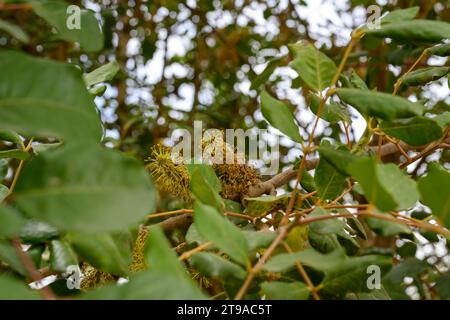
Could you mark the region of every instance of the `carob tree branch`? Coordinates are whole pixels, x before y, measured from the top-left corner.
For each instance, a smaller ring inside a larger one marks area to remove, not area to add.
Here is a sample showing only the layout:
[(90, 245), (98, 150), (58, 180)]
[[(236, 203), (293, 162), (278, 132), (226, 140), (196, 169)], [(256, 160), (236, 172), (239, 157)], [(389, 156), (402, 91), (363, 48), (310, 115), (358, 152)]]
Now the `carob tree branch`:
[[(247, 196), (252, 197), (256, 197), (260, 196), (264, 194), (272, 194), (275, 189), (280, 187), (286, 184), (297, 176), (298, 170), (296, 169), (289, 169), (275, 176), (269, 180), (260, 183), (254, 186), (250, 187), (249, 191)], [(384, 157), (388, 155), (397, 153), (399, 150), (397, 145), (393, 143), (387, 143), (378, 148), (378, 146), (370, 147), (368, 151), (379, 152), (380, 157)], [(417, 147), (412, 147), (405, 143), (401, 142), (400, 141), (399, 145), (404, 151), (417, 150), (422, 150), (428, 148), (433, 144)], [(306, 170), (312, 170), (317, 166), (319, 159), (312, 159), (306, 161)], [(446, 143), (448, 143), (450, 139), (447, 137)]]

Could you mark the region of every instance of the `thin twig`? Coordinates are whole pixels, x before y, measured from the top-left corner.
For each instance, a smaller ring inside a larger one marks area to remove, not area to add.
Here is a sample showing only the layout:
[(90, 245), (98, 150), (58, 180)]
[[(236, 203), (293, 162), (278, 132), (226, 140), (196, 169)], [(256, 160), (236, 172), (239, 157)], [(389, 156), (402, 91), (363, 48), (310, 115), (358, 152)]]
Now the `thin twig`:
[[(15, 250), (22, 264), (25, 268), (30, 278), (35, 282), (40, 282), (43, 278), (41, 274), (37, 270), (34, 263), (28, 255), (23, 251), (19, 240), (15, 238), (11, 239), (11, 243)], [(57, 298), (51, 289), (47, 285), (38, 290), (44, 299), (49, 300), (56, 300)]]

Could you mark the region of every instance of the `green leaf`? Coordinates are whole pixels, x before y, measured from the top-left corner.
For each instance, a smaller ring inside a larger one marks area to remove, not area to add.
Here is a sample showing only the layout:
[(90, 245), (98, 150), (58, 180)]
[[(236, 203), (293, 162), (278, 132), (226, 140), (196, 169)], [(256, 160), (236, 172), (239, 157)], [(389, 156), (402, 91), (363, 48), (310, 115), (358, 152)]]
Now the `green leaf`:
[(120, 67), (116, 60), (100, 67), (89, 73), (83, 75), (83, 78), (85, 82), (88, 87), (104, 82), (106, 82), (111, 81), (120, 69)]
[(170, 273), (164, 272), (146, 271), (137, 274), (131, 277), (129, 282), (119, 285), (105, 285), (82, 296), (81, 299), (86, 300), (197, 300), (206, 299), (199, 289), (196, 288), (189, 278), (184, 277), (181, 279), (178, 277), (173, 277)]
[(23, 242), (28, 243), (37, 244), (42, 243), (55, 238), (59, 236), (59, 232), (53, 227), (44, 222), (32, 220), (28, 220), (22, 228), (20, 232), (20, 237)]
[(416, 117), (411, 119), (406, 119), (394, 121), (383, 121), (380, 125), (381, 130), (388, 135), (399, 139), (412, 146), (419, 146), (427, 144), (441, 138), (443, 133), (440, 126), (434, 119), (430, 119), (423, 117)]
[[(318, 195), (321, 200), (332, 200), (339, 196), (344, 190), (346, 185), (346, 176), (342, 174), (331, 164), (324, 158), (320, 157), (318, 164), (315, 171), (314, 178), (315, 183)], [(326, 145), (323, 142), (322, 145)]]
[(434, 287), (442, 299), (450, 300), (450, 274), (446, 274), (446, 275), (441, 276), (437, 279), (435, 287)]
[(279, 130), (286, 135), (295, 141), (301, 143), (302, 139), (299, 133), (299, 129), (296, 123), (292, 114), (286, 104), (274, 98), (269, 94), (265, 91), (260, 93), (261, 106), (261, 110), (263, 115), (270, 125)]
[(415, 181), (405, 174), (394, 164), (377, 164), (375, 159), (371, 158), (365, 158), (353, 163), (349, 167), (349, 171), (356, 180), (360, 183), (366, 197), (369, 201), (377, 206), (381, 210), (385, 211), (406, 209), (414, 206), (419, 198), (419, 195)]
[(34, 143), (32, 144), (32, 148), (35, 154), (39, 154), (46, 151), (55, 149), (61, 146), (63, 144), (60, 142), (58, 143)]
[(270, 77), (277, 67), (279, 67), (283, 62), (285, 58), (284, 56), (282, 57), (277, 57), (270, 60), (267, 65), (263, 72), (262, 72), (254, 78), (250, 87), (251, 90), (256, 90), (266, 82)]
[(375, 28), (367, 31), (367, 33), (378, 37), (389, 38), (406, 43), (411, 42), (434, 43), (441, 41), (441, 40), (450, 38), (450, 24), (442, 21), (423, 20), (417, 19), (418, 20), (404, 21), (397, 21), (392, 23), (381, 25), (381, 28), (377, 29)]
[(329, 163), (344, 176), (349, 176), (351, 175), (348, 169), (350, 165), (356, 161), (360, 160), (362, 157), (351, 153), (346, 150), (340, 149), (335, 149), (328, 145), (322, 144), (319, 148), (320, 159), (325, 160)]
[(0, 202), (1, 202), (5, 199), (9, 192), (9, 188), (1, 184), (0, 185)]
[(194, 219), (197, 228), (201, 236), (205, 239), (212, 242), (234, 260), (242, 265), (246, 266), (249, 264), (248, 251), (248, 246), (247, 241), (241, 230), (229, 221), (223, 216), (213, 207), (196, 202), (194, 207), (195, 209)]
[(23, 150), (19, 149), (10, 149), (12, 150), (8, 150), (0, 151), (0, 159), (5, 158), (13, 158), (21, 160), (26, 160), (30, 157), (29, 153)]
[(202, 252), (200, 253), (195, 253), (191, 258), (191, 265), (195, 268), (208, 278), (214, 278), (226, 280), (230, 278), (235, 278), (241, 280), (245, 279), (247, 272), (239, 266), (213, 253)]
[(306, 284), (299, 282), (293, 282), (289, 283), (277, 281), (270, 282), (263, 282), (261, 285), (262, 290), (265, 295), (267, 300), (308, 300), (310, 293), (310, 291)]
[(8, 172), (8, 161), (5, 159), (0, 159), (0, 181), (4, 179), (6, 176)]
[[(385, 220), (374, 218), (368, 218), (366, 219), (368, 226), (378, 234), (385, 237), (394, 236), (400, 234), (411, 234), (412, 232), (406, 225)], [(388, 214), (384, 214), (384, 215), (389, 216)]]
[(306, 45), (299, 43), (288, 46), (294, 54), (294, 60), (289, 64), (299, 75), (306, 84), (312, 89), (320, 92), (331, 86), (333, 78), (337, 72), (337, 68), (334, 62), (330, 58), (310, 44)]
[(267, 248), (275, 239), (277, 235), (276, 232), (272, 231), (253, 231), (243, 230), (243, 233), (247, 241), (248, 245), (249, 252), (252, 252), (260, 248)]
[(23, 31), (23, 29), (18, 26), (14, 24), (4, 20), (0, 20), (0, 30), (2, 30), (8, 33), (12, 36), (18, 40), (23, 43), (29, 43), (30, 38), (29, 37), (27, 33)]
[[(22, 216), (16, 211), (13, 208), (4, 206), (0, 202), (0, 237), (10, 237), (18, 235), (25, 222)], [(2, 198), (0, 194), (0, 200)], [(0, 190), (1, 193), (1, 187)]]
[(443, 129), (445, 129), (450, 123), (450, 112), (448, 111), (445, 112), (433, 118), (434, 121)]
[(420, 10), (420, 6), (416, 6), (410, 8), (394, 10), (390, 12), (385, 16), (381, 18), (381, 24), (385, 24), (404, 21), (408, 20), (412, 20), (416, 17)]
[(21, 145), (23, 144), (23, 142), (20, 136), (15, 132), (11, 130), (5, 130), (1, 129), (0, 132), (0, 140), (2, 140), (12, 142)]
[(342, 249), (342, 247), (339, 241), (338, 242), (338, 238), (337, 234), (333, 233), (327, 234), (320, 234), (310, 230), (308, 233), (308, 240), (312, 248), (322, 253), (330, 253), (334, 251)]
[(191, 177), (192, 179), (192, 177), (197, 170), (200, 172), (202, 177), (215, 192), (218, 193), (221, 191), (221, 182), (219, 178), (217, 176), (212, 166), (204, 164), (186, 164), (186, 166)]
[(131, 248), (128, 246), (126, 241), (117, 235), (107, 234), (94, 234), (72, 233), (68, 235), (68, 239), (77, 253), (81, 256), (91, 265), (96, 268), (110, 273), (116, 275), (126, 275), (128, 272), (128, 266), (131, 261)]
[(102, 31), (93, 11), (84, 9), (81, 9), (80, 14), (80, 28), (70, 28), (69, 22), (72, 22), (72, 18), (76, 13), (68, 12), (69, 4), (63, 1), (57, 0), (31, 0), (34, 12), (45, 20), (50, 24), (57, 29), (59, 35), (62, 39), (73, 42), (78, 42), (83, 49), (88, 52), (97, 52), (103, 49), (104, 40)]
[(6, 274), (0, 274), (0, 300), (37, 300), (41, 298), (38, 292), (33, 290), (26, 286), (23, 282), (18, 279)]
[(438, 56), (445, 57), (450, 55), (450, 43), (445, 43), (443, 44), (437, 45), (427, 50), (430, 55), (434, 55)]
[(96, 86), (89, 89), (89, 93), (94, 97), (101, 96), (106, 92), (107, 88), (107, 86), (105, 85), (99, 85), (101, 86)]
[(336, 265), (325, 272), (325, 276), (322, 283), (322, 289), (320, 292), (333, 295), (342, 296), (349, 292), (365, 292), (369, 291), (367, 284), (368, 273), (367, 272), (367, 268), (372, 265), (379, 266), (382, 272), (381, 275), (391, 266), (391, 257), (368, 255), (367, 256), (355, 257), (349, 258)]
[(270, 212), (280, 208), (284, 207), (288, 204), (289, 200), (289, 195), (282, 195), (280, 196), (264, 196), (256, 197), (250, 198), (252, 197), (247, 197), (243, 199), (243, 204), (245, 208), (244, 213), (251, 216), (257, 217), (266, 215)]
[(414, 117), (416, 118), (393, 121), (385, 121), (381, 122), (380, 127), (387, 135), (397, 138), (412, 146), (419, 146), (427, 144), (440, 138), (443, 133), (441, 128), (435, 120), (423, 117)]
[[(211, 176), (209, 175), (204, 176), (203, 171), (198, 168), (191, 174), (190, 186), (190, 190), (197, 200), (207, 205), (213, 206), (215, 208), (220, 212), (223, 212), (224, 208), (224, 204), (217, 190), (216, 180), (211, 178)], [(214, 177), (217, 178), (214, 173)], [(213, 183), (214, 187), (211, 185)]]
[(356, 72), (355, 70), (352, 70), (350, 77), (350, 82), (354, 88), (364, 90), (369, 90), (368, 86), (367, 85), (364, 80), (362, 80)]
[(271, 258), (263, 267), (266, 271), (277, 273), (282, 273), (288, 271), (293, 268), (297, 262), (310, 267), (319, 271), (324, 271), (335, 268), (335, 267), (343, 262), (345, 258), (344, 252), (341, 250), (336, 250), (328, 254), (323, 254), (311, 248), (299, 252), (291, 253), (285, 253), (279, 254)]
[[(320, 118), (328, 122), (332, 123), (336, 123), (340, 121), (350, 122), (350, 117), (346, 110), (341, 106), (337, 103), (330, 99), (330, 102), (324, 105)], [(321, 99), (315, 95), (311, 95), (311, 100), (310, 107), (312, 112), (317, 115), (319, 110), (320, 102)]]
[(67, 268), (70, 266), (78, 266), (78, 261), (75, 253), (70, 245), (67, 241), (63, 240), (55, 239), (50, 242), (50, 251), (51, 257), (50, 255), (51, 266), (52, 270), (64, 273), (67, 272)]
[(394, 266), (390, 272), (385, 275), (382, 280), (382, 284), (389, 294), (390, 297), (395, 300), (401, 300), (410, 299), (408, 295), (406, 295), (404, 281), (405, 277), (415, 277), (420, 274), (426, 270), (430, 267), (426, 261), (419, 260), (415, 258), (409, 258)]
[(102, 129), (93, 99), (88, 92), (82, 79), (80, 70), (74, 66), (37, 58), (13, 51), (0, 51), (0, 58), (0, 114), (0, 126), (4, 129), (13, 130), (27, 136), (48, 136), (60, 138), (66, 140), (81, 140), (86, 143), (90, 141), (99, 142), (102, 135)]
[(392, 300), (385, 288), (382, 285), (380, 289), (373, 289), (369, 292), (367, 292), (351, 293), (347, 294), (346, 299), (355, 300)]
[(342, 88), (336, 90), (340, 99), (354, 107), (365, 116), (380, 118), (386, 120), (393, 120), (399, 118), (407, 118), (422, 114), (424, 110), (423, 106), (417, 103), (413, 103), (406, 99), (385, 93), (356, 89), (348, 89)]
[(25, 276), (28, 274), (20, 258), (17, 253), (16, 249), (12, 246), (10, 242), (6, 240), (0, 240), (0, 261), (2, 261), (6, 263), (10, 268), (18, 273), (23, 276)]
[(153, 211), (156, 199), (155, 190), (143, 166), (134, 159), (97, 145), (83, 144), (69, 144), (60, 148), (43, 153), (35, 158), (23, 171), (15, 192), (15, 199), (18, 206), (26, 215), (47, 222), (61, 230), (87, 232), (106, 232), (119, 230), (138, 223), (143, 220), (148, 213)]
[(450, 173), (437, 163), (430, 163), (427, 176), (420, 179), (418, 185), (421, 196), (421, 201), (426, 205), (430, 207), (434, 216), (440, 219), (447, 228), (450, 228), (450, 198), (448, 192), (450, 189)]
[(419, 69), (410, 73), (406, 74), (401, 78), (403, 83), (408, 86), (421, 86), (433, 81), (437, 80), (443, 77), (450, 72), (450, 67), (429, 67), (425, 68)]
[[(309, 223), (310, 231), (320, 234), (325, 234), (336, 233), (342, 230), (344, 230), (345, 224), (343, 221), (337, 218), (332, 219), (328, 219)], [(331, 214), (328, 211), (322, 208), (318, 207), (315, 210), (309, 214), (308, 217), (314, 217), (327, 216)]]
[(186, 242), (189, 244), (195, 243), (199, 245), (204, 243), (206, 242), (199, 233), (195, 223), (192, 223), (189, 228), (186, 234)]

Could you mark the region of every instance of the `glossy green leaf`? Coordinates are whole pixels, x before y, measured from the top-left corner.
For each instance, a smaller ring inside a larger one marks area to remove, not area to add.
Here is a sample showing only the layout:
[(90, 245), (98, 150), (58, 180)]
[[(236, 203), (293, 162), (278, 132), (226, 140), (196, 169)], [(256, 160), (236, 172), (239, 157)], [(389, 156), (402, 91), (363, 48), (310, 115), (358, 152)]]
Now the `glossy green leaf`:
[(437, 80), (443, 77), (450, 72), (450, 67), (429, 67), (427, 68), (422, 68), (407, 74), (401, 78), (403, 83), (408, 86), (421, 86), (433, 81)]
[(302, 142), (298, 127), (291, 112), (286, 104), (274, 98), (269, 94), (265, 91), (263, 91), (260, 96), (261, 104), (261, 109), (262, 113), (265, 118), (269, 123), (271, 125), (292, 139), (297, 142)]
[(354, 107), (365, 116), (375, 117), (387, 120), (393, 120), (399, 118), (407, 118), (423, 114), (424, 107), (417, 103), (410, 102), (409, 100), (386, 93), (376, 92), (367, 90), (351, 89), (336, 89), (337, 93), (340, 99)]
[(367, 31), (367, 33), (378, 37), (389, 38), (402, 42), (411, 42), (434, 43), (441, 41), (441, 40), (450, 38), (450, 24), (442, 21), (424, 20), (416, 19), (418, 20), (404, 21), (399, 21), (383, 25), (379, 29), (375, 28)]
[(32, 57), (21, 53), (10, 51), (0, 51), (0, 58), (0, 109), (0, 126), (4, 129), (13, 130), (27, 136), (47, 136), (60, 138), (67, 141), (80, 140), (86, 143), (90, 141), (100, 142), (102, 130), (94, 102), (86, 89), (79, 70), (74, 66)]
[(45, 20), (51, 25), (56, 28), (60, 37), (65, 40), (73, 42), (78, 42), (85, 51), (92, 52), (102, 51), (104, 42), (103, 35), (98, 21), (93, 11), (84, 9), (80, 9), (80, 23), (79, 28), (75, 24), (73, 27), (69, 24), (73, 22), (73, 18), (78, 12), (68, 10), (69, 4), (64, 1), (56, 0), (31, 0), (34, 12)]
[(397, 138), (412, 146), (419, 146), (427, 144), (440, 138), (443, 133), (441, 128), (435, 120), (423, 117), (414, 117), (416, 118), (393, 121), (385, 121), (381, 122), (380, 127), (387, 135)]
[(382, 211), (407, 209), (414, 206), (419, 198), (419, 195), (415, 181), (404, 173), (394, 164), (377, 164), (375, 159), (371, 158), (366, 158), (351, 164), (349, 170), (353, 177), (361, 184), (364, 194), (369, 201), (377, 206)]
[(208, 278), (213, 278), (222, 279), (226, 280), (230, 278), (234, 278), (242, 280), (246, 278), (246, 273), (244, 269), (237, 265), (213, 253), (202, 252), (192, 255), (190, 260), (194, 268), (195, 268)]
[(12, 23), (4, 20), (0, 20), (0, 30), (1, 30), (9, 34), (18, 40), (23, 43), (29, 43), (30, 39), (27, 33), (20, 27), (15, 24)]
[(78, 261), (75, 253), (69, 243), (65, 240), (55, 239), (50, 242), (50, 252), (51, 266), (52, 270), (63, 273), (67, 271), (68, 266), (78, 266)]
[(100, 83), (105, 82), (111, 81), (120, 69), (120, 67), (117, 61), (113, 61), (96, 69), (89, 73), (83, 75), (84, 80), (87, 86), (92, 86)]
[(63, 147), (43, 153), (35, 158), (23, 171), (15, 192), (15, 199), (18, 206), (25, 214), (38, 220), (45, 221), (62, 230), (67, 230), (85, 232), (105, 232), (119, 230), (138, 223), (143, 220), (148, 213), (154, 210), (156, 197), (154, 188), (144, 168), (134, 159), (96, 145), (82, 144), (69, 144)]
[(431, 163), (429, 167), (427, 176), (420, 179), (418, 185), (421, 196), (421, 201), (432, 209), (433, 215), (440, 219), (447, 228), (450, 228), (450, 199), (449, 195), (450, 185), (450, 173), (437, 163)]
[(301, 43), (297, 43), (289, 46), (294, 55), (294, 60), (289, 64), (299, 75), (306, 84), (306, 85), (312, 89), (320, 92), (331, 86), (333, 78), (337, 72), (337, 68), (334, 62), (330, 58), (310, 44), (308, 46)]
[(247, 266), (249, 262), (248, 253), (248, 246), (247, 241), (241, 230), (229, 221), (213, 207), (196, 202), (195, 207), (194, 221), (199, 232), (202, 237), (207, 240), (210, 241), (228, 255), (234, 260), (242, 265)]
[(310, 293), (310, 291), (307, 285), (301, 282), (289, 282), (291, 283), (276, 281), (270, 282), (263, 282), (261, 285), (262, 290), (265, 295), (267, 300), (308, 300)]

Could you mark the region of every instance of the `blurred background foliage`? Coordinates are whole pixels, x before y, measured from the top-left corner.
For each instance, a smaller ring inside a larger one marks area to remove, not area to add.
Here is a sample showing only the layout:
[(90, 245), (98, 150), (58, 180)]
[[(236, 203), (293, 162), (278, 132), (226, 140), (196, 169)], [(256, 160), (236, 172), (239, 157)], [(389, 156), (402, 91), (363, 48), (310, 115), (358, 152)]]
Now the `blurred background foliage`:
[[(179, 128), (192, 130), (194, 120), (203, 120), (203, 128), (266, 128), (267, 124), (259, 111), (258, 92), (263, 86), (268, 92), (289, 103), (299, 123), (302, 136), (307, 139), (313, 123), (313, 114), (308, 107), (308, 91), (302, 88), (297, 73), (287, 66), (289, 59), (287, 44), (302, 40), (313, 43), (338, 63), (344, 45), (348, 42), (350, 31), (367, 21), (369, 5), (378, 5), (381, 13), (417, 5), (421, 7), (417, 18), (450, 21), (450, 6), (448, 0), (350, 1), (305, 1), (299, 0), (267, 1), (245, 0), (230, 1), (190, 0), (119, 1), (104, 0), (100, 1), (67, 1), (93, 10), (101, 22), (104, 34), (104, 45), (102, 51), (87, 53), (76, 44), (60, 40), (51, 26), (33, 12), (18, 4), (0, 10), (0, 20), (18, 24), (29, 36), (29, 42), (24, 44), (0, 29), (0, 48), (16, 48), (34, 55), (74, 63), (89, 72), (110, 61), (117, 61), (121, 70), (102, 96), (95, 98), (106, 130), (106, 144), (144, 159), (148, 157), (151, 146), (160, 143), (170, 145), (174, 143), (170, 135)], [(397, 76), (407, 70), (420, 54), (422, 50), (416, 46), (400, 45), (393, 41), (387, 42), (367, 35), (354, 51), (348, 64), (370, 87), (382, 91), (392, 91)], [(449, 85), (443, 80), (430, 85), (422, 91), (420, 87), (410, 88), (401, 94), (425, 100), (431, 112), (449, 108)], [(345, 142), (340, 125), (321, 121), (315, 138), (317, 143), (325, 136)], [(293, 142), (282, 136), (280, 154), (282, 164), (292, 164), (300, 154), (300, 148), (293, 148)], [(364, 132), (365, 122), (354, 112), (349, 135), (356, 140)], [(446, 64), (444, 59), (434, 64)]]

